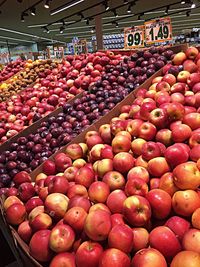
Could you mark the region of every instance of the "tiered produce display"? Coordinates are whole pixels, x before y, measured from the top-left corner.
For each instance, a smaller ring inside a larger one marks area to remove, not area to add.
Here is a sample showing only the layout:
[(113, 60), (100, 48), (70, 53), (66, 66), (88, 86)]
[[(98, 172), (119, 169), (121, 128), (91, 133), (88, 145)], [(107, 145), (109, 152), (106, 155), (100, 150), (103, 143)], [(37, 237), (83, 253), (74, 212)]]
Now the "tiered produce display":
[[(52, 267), (67, 265), (74, 267), (179, 267), (200, 267), (200, 218), (200, 197), (198, 189), (200, 185), (200, 77), (199, 71), (200, 63), (200, 54), (197, 49), (193, 47), (175, 55), (172, 63), (164, 67), (162, 76), (154, 78), (149, 88), (141, 88), (135, 92), (136, 99), (129, 105), (120, 105), (120, 115), (111, 119), (110, 123), (101, 125), (99, 129), (87, 132), (83, 140), (78, 143), (71, 142), (63, 152), (58, 152), (53, 159), (48, 159), (43, 163), (41, 171), (32, 182), (29, 174), (24, 171), (17, 173), (13, 179), (13, 187), (0, 189), (6, 197), (4, 204), (5, 217), (8, 223), (16, 228), (19, 235), (27, 244), (27, 249), (33, 258)], [(67, 111), (72, 106), (66, 106)]]
[(33, 86), (24, 90), (18, 95), (13, 95), (10, 99), (5, 102), (0, 103), (0, 127), (0, 145), (6, 141), (11, 137), (15, 135), (40, 118), (49, 114), (53, 110), (60, 105), (62, 105), (75, 95), (88, 88), (89, 85), (96, 80), (99, 79), (100, 73), (104, 70), (104, 66), (110, 62), (111, 65), (118, 62), (119, 55), (108, 54), (108, 56), (103, 53), (97, 53), (86, 57), (85, 55), (77, 57), (68, 56), (66, 61), (58, 66), (54, 62), (53, 69), (47, 64), (41, 69), (38, 68), (36, 77), (40, 77), (40, 80)]
[[(23, 170), (30, 172), (40, 165), (46, 159), (69, 142), (77, 135), (96, 120), (107, 113), (136, 87), (142, 83), (157, 70), (173, 57), (173, 53), (170, 49), (166, 51), (162, 48), (143, 52), (138, 52), (129, 57), (125, 57), (122, 63), (120, 55), (114, 55), (110, 53), (106, 57), (104, 53), (98, 53), (88, 56), (86, 61), (84, 56), (82, 62), (78, 56), (74, 62), (72, 57), (68, 57), (68, 61), (65, 61), (60, 71), (57, 69), (52, 70), (55, 76), (51, 74), (46, 78), (41, 80), (41, 86), (38, 82), (35, 86), (24, 91), (18, 96), (10, 97), (16, 102), (9, 101), (3, 106), (8, 108), (3, 114), (4, 118), (7, 118), (8, 124), (6, 121), (0, 124), (1, 135), (0, 135), (2, 142), (15, 134), (25, 128), (27, 123), (31, 124), (42, 116), (48, 114), (58, 106), (63, 106), (63, 108), (57, 116), (50, 116), (46, 121), (39, 124), (37, 129), (27, 136), (21, 136), (10, 145), (8, 150), (3, 151), (0, 156), (0, 161), (1, 167), (0, 172), (2, 175), (1, 186), (8, 186), (15, 174)], [(86, 90), (79, 99), (76, 99), (73, 104), (65, 104), (65, 101), (84, 90)], [(149, 63), (150, 68), (145, 67)]]
[(23, 69), (25, 65), (25, 61), (20, 60), (16, 60), (16, 61), (10, 63), (5, 66), (0, 72), (0, 83), (5, 81), (7, 80), (18, 72), (22, 70), (23, 70)]
[(20, 93), (20, 91), (26, 88), (35, 82), (38, 78), (39, 77), (45, 77), (47, 76), (49, 71), (52, 69), (57, 67), (57, 63), (52, 62), (52, 60), (37, 60), (33, 62), (31, 61), (33, 60), (29, 60), (24, 64), (24, 68), (19, 73), (14, 76), (13, 76), (5, 83), (1, 84), (0, 89), (0, 95), (1, 93), (0, 99), (0, 103), (1, 101), (5, 101), (8, 99), (13, 95), (17, 93)]

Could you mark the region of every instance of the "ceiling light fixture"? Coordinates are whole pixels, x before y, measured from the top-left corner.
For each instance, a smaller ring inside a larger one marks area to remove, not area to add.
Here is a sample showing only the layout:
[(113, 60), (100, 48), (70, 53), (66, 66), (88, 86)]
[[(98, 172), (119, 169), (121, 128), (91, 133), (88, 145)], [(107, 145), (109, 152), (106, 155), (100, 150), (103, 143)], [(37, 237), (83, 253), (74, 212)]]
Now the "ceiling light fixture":
[(69, 3), (62, 6), (56, 9), (52, 10), (50, 14), (53, 15), (54, 15), (61, 12), (74, 6), (80, 4), (78, 3), (84, 2), (84, 0), (80, 0), (76, 1), (72, 0), (74, 1), (70, 1)]
[(44, 32), (49, 33), (50, 32), (48, 28), (45, 26), (41, 27), (44, 29)]
[(94, 33), (95, 31), (95, 27), (92, 27), (91, 29), (91, 33)]
[(130, 14), (132, 12), (131, 7), (131, 3), (128, 7), (127, 12), (128, 13)]
[(186, 14), (187, 18), (188, 16), (189, 18), (191, 11), (187, 11)]
[(84, 16), (82, 12), (81, 12), (78, 14), (81, 18), (81, 20), (84, 20)]
[(164, 14), (168, 15), (170, 6), (167, 6), (165, 11)]
[(89, 18), (87, 19), (86, 20), (86, 25), (89, 25), (89, 21), (90, 22)]
[(50, 0), (46, 0), (44, 6), (47, 10), (48, 9), (50, 8), (49, 2), (50, 4)]
[(113, 12), (115, 17), (118, 17), (119, 16), (116, 11), (116, 9), (114, 9)]
[(108, 1), (105, 1), (103, 4), (105, 8), (105, 9), (107, 12), (110, 8), (108, 4)]
[(28, 13), (23, 12), (22, 14), (21, 12), (21, 22), (24, 22), (25, 20), (25, 18), (23, 17), (28, 16)]
[(124, 0), (124, 4), (128, 4), (129, 3), (128, 0)]
[(66, 27), (62, 26), (60, 28), (60, 34), (62, 34), (65, 28)]
[(193, 2), (191, 2), (191, 9), (195, 8), (196, 6), (197, 5)]
[(183, 6), (186, 2), (185, 1), (181, 1), (181, 3)]
[(30, 10), (32, 16), (35, 16), (36, 14), (36, 8), (34, 7), (33, 6)]

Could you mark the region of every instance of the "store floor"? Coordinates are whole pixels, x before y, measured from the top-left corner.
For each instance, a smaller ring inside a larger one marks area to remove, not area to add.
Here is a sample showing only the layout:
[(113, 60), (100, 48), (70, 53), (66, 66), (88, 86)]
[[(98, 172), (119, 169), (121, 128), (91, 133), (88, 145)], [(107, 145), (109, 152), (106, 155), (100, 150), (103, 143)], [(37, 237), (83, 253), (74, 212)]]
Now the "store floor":
[(10, 249), (10, 248), (1, 231), (0, 232), (0, 246), (1, 250), (0, 255), (0, 267), (18, 267), (18, 265), (12, 252)]

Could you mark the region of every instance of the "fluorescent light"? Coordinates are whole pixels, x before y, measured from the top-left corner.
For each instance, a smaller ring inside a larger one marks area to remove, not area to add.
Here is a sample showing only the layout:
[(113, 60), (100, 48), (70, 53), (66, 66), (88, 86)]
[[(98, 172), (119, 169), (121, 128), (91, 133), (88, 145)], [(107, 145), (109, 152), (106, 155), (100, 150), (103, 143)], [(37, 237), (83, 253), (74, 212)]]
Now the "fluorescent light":
[[(186, 21), (200, 21), (200, 18), (196, 19), (187, 19), (189, 20), (185, 19), (184, 18), (184, 23)], [(178, 23), (183, 22), (183, 20), (178, 20), (176, 21), (172, 21), (172, 24), (174, 24)]]
[(61, 12), (74, 6), (84, 1), (85, 0), (77, 0), (79, 1), (74, 1), (71, 3), (65, 5), (57, 9), (56, 9), (49, 14), (54, 15)]
[[(39, 28), (47, 25), (49, 23), (46, 23), (42, 24), (37, 24), (29, 25), (26, 27), (31, 28)], [(60, 25), (63, 23), (61, 22), (57, 22), (55, 23), (54, 23), (50, 26), (56, 25)], [(67, 25), (68, 24), (76, 22), (77, 21), (67, 21), (65, 24)]]
[[(18, 45), (18, 43), (9, 42), (8, 41), (8, 46), (9, 44)], [(7, 42), (1, 41), (0, 39), (0, 43), (5, 44), (7, 44)]]
[[(28, 36), (34, 38), (39, 38), (43, 40), (52, 41), (53, 41), (65, 44), (65, 42), (62, 42), (60, 41), (47, 38), (33, 35), (22, 32), (12, 30), (4, 28), (0, 28), (0, 31), (4, 31), (18, 34), (19, 35)], [(26, 42), (30, 42), (32, 41), (28, 41)], [(34, 43), (34, 41), (31, 42)]]
[(8, 39), (13, 40), (26, 42), (31, 43), (35, 43), (32, 41), (30, 41), (22, 39), (15, 38), (3, 36), (0, 36), (0, 38), (4, 39)]

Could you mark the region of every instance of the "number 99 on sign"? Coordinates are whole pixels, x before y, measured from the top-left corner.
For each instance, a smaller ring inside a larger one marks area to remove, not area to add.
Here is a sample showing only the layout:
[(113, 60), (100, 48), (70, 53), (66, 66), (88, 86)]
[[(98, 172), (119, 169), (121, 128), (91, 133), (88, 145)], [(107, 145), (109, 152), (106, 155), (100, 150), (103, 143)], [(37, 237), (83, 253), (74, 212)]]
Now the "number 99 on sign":
[(128, 34), (127, 38), (127, 42), (128, 46), (138, 46), (142, 44), (141, 42), (143, 42), (143, 39), (142, 41), (141, 36), (139, 32), (135, 32), (137, 33), (132, 33)]

